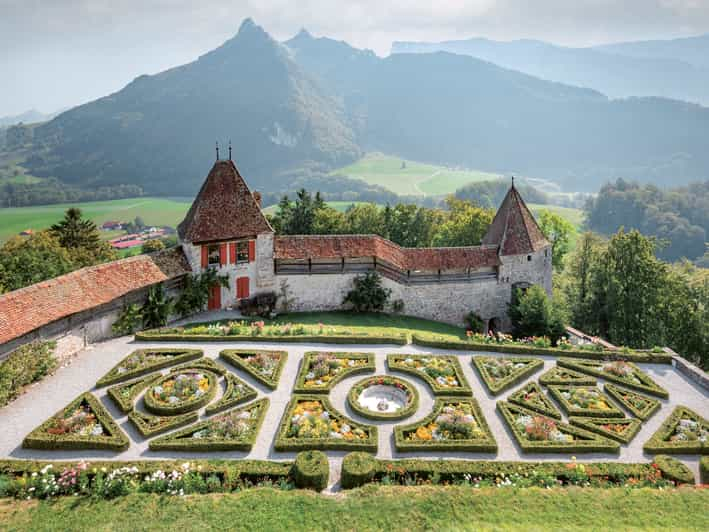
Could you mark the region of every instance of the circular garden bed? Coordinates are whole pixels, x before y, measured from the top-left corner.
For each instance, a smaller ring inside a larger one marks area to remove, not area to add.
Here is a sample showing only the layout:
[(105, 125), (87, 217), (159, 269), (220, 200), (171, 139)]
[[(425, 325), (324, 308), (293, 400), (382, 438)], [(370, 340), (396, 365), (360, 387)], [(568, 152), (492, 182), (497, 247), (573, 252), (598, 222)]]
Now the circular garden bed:
[(367, 377), (357, 382), (350, 390), (348, 396), (348, 403), (354, 412), (369, 419), (380, 420), (402, 419), (414, 413), (418, 407), (419, 400), (418, 393), (414, 387), (405, 381), (395, 377), (383, 376)]
[(209, 403), (216, 393), (217, 383), (217, 376), (210, 372), (197, 369), (186, 369), (171, 373), (160, 379), (150, 387), (144, 397), (145, 406), (150, 412), (160, 415), (175, 415), (199, 409)]

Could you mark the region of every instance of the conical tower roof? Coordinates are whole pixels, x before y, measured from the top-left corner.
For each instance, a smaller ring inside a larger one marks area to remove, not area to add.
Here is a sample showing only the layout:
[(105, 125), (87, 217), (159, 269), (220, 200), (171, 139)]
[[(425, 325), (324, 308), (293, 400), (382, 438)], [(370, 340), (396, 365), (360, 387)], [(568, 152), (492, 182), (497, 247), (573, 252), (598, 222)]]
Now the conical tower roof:
[(178, 234), (183, 241), (197, 243), (246, 238), (273, 231), (244, 180), (231, 160), (218, 160), (212, 168), (185, 218), (178, 226)]
[(515, 186), (512, 184), (482, 241), (486, 245), (499, 245), (499, 255), (512, 255), (529, 254), (550, 245)]

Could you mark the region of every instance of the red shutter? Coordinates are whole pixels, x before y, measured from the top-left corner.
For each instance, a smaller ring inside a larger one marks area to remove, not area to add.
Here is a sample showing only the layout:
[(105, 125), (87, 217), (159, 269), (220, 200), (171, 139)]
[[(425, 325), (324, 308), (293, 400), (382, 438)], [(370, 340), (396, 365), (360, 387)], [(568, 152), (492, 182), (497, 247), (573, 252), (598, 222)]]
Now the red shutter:
[(249, 298), (249, 277), (241, 277), (236, 279), (237, 295), (237, 299)]
[(236, 243), (230, 243), (229, 245), (229, 249), (230, 263), (232, 264), (236, 264)]
[(248, 243), (248, 258), (249, 262), (253, 262), (255, 259), (255, 241), (251, 239)]
[(227, 244), (220, 244), (219, 250), (220, 256), (220, 265), (222, 266), (226, 264), (227, 264)]
[(202, 268), (207, 268), (208, 266), (208, 247), (206, 246), (202, 246), (201, 249), (201, 264)]
[(243, 281), (243, 297), (248, 299), (249, 295), (249, 278), (244, 276)]

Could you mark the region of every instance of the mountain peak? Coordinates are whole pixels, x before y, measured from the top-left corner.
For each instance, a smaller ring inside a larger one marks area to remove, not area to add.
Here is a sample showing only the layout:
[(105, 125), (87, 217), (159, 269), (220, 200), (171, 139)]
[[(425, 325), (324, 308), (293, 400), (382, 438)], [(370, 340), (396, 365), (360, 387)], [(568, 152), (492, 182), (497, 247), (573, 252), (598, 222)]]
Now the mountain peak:
[(300, 39), (303, 40), (310, 40), (314, 38), (312, 34), (305, 28), (301, 28), (299, 32), (297, 34), (292, 40)]
[(247, 32), (256, 29), (260, 29), (255, 23), (253, 19), (249, 17), (245, 19), (244, 19), (241, 24), (238, 31), (238, 34), (241, 34), (243, 32)]

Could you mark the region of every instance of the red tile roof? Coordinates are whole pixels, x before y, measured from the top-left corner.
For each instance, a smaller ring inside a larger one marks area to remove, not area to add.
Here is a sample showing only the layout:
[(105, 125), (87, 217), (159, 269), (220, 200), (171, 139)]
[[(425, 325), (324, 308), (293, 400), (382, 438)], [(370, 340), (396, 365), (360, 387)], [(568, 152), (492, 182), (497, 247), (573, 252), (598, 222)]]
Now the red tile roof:
[(0, 296), (0, 344), (4, 343), (29, 333), (38, 328), (76, 313), (83, 312), (107, 303), (136, 290), (179, 276), (190, 270), (181, 248), (173, 248), (149, 255), (141, 255), (85, 268), (42, 282)]
[(273, 231), (244, 180), (231, 160), (220, 160), (215, 163), (205, 181), (185, 218), (178, 226), (178, 234), (183, 241), (200, 243), (243, 238)]
[(535, 220), (516, 188), (512, 185), (504, 199), (492, 222), (482, 242), (487, 245), (500, 245), (500, 255), (516, 255), (532, 253), (550, 245)]
[(402, 270), (448, 270), (452, 269), (488, 267), (498, 265), (497, 246), (456, 247), (448, 248), (403, 248), (388, 240), (376, 235), (297, 235), (297, 236), (276, 236), (274, 255), (276, 259), (304, 260), (311, 259), (333, 259), (375, 257), (379, 260), (384, 261)]

